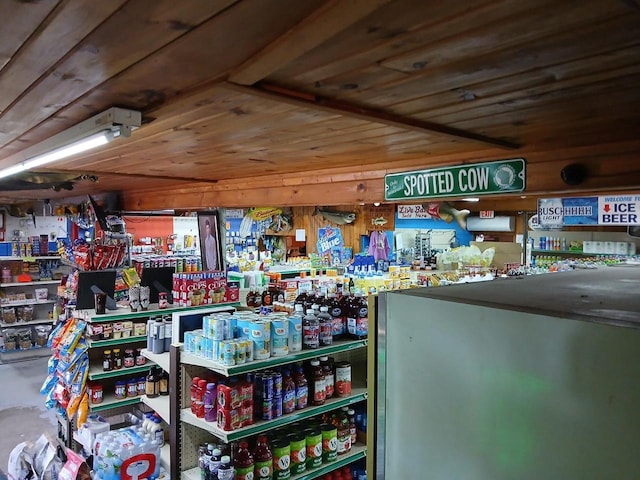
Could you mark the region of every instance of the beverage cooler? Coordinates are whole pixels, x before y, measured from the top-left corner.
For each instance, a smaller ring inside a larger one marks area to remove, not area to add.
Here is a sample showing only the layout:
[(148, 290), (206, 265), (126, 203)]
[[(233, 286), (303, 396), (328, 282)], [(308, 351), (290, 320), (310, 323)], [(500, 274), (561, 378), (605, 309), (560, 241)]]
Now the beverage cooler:
[(371, 352), (375, 352), (368, 376), (375, 379), (375, 423), (370, 426), (373, 443), (369, 460), (370, 478), (385, 479), (561, 480), (614, 478), (627, 480), (640, 479), (640, 268), (609, 267), (603, 268), (455, 286), (383, 293), (375, 301), (374, 335), (370, 335)]

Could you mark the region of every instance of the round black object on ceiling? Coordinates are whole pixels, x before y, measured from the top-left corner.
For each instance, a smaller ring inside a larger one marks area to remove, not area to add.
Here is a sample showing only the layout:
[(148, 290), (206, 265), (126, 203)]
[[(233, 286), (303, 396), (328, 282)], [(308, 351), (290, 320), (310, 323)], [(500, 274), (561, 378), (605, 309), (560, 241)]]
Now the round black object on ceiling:
[(581, 164), (570, 164), (565, 167), (561, 170), (560, 175), (564, 183), (568, 185), (577, 185), (583, 182), (586, 178), (588, 174), (587, 168)]

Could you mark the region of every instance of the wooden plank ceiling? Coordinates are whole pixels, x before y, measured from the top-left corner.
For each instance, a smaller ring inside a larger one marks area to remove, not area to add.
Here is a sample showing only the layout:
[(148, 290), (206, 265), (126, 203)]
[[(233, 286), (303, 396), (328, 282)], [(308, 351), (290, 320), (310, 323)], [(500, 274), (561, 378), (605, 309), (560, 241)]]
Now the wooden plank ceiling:
[[(640, 5), (637, 0), (451, 0), (298, 0), (289, 3), (278, 0), (112, 0), (104, 3), (91, 0), (7, 0), (0, 3), (0, 168), (12, 165), (11, 155), (114, 105), (143, 111), (143, 125), (128, 139), (120, 139), (96, 151), (56, 163), (41, 170), (97, 175), (99, 182), (77, 182), (73, 195), (120, 190), (130, 208), (202, 207), (207, 205), (244, 206), (270, 202), (304, 205), (382, 200), (382, 177), (389, 171), (521, 156), (529, 160), (528, 194), (571, 191), (558, 177), (563, 165), (577, 161), (589, 165), (590, 179), (573, 191), (639, 188), (640, 176), (637, 159), (640, 152)], [(0, 185), (0, 203), (63, 197), (69, 193), (42, 189), (13, 191)]]

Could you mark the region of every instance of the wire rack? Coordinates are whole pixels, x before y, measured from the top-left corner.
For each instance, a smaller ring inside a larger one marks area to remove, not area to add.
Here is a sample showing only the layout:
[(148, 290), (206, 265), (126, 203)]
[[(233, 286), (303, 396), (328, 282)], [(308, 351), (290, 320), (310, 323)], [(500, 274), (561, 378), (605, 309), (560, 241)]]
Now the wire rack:
[[(180, 472), (196, 467), (198, 463), (198, 447), (204, 444), (211, 443), (224, 446), (223, 442), (212, 434), (193, 425), (183, 422), (179, 422), (179, 436), (177, 457), (179, 461)], [(346, 361), (350, 362), (352, 366), (352, 378), (362, 385), (366, 382), (367, 347), (331, 354), (335, 362)], [(190, 407), (190, 386), (194, 377), (199, 377), (211, 372), (203, 367), (181, 364), (178, 381), (180, 386), (179, 400), (181, 409)]]

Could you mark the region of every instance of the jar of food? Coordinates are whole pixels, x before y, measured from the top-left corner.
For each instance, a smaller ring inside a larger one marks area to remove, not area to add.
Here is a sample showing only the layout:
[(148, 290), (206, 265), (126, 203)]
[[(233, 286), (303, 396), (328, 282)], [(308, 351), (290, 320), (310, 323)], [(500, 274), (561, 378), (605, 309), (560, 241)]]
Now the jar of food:
[(129, 368), (135, 366), (135, 361), (134, 350), (132, 349), (125, 349), (124, 354), (124, 358), (123, 363), (125, 368)]
[(143, 365), (148, 362), (147, 361), (146, 357), (143, 355), (142, 354), (142, 349), (140, 348), (136, 348), (136, 365), (141, 366), (139, 365)]
[(136, 397), (138, 394), (137, 383), (137, 379), (131, 379), (127, 381), (126, 386), (126, 396), (129, 397)]
[(114, 370), (121, 369), (123, 365), (123, 359), (121, 351), (121, 349), (117, 348), (119, 349), (113, 349), (113, 368)]
[(103, 371), (109, 371), (113, 370), (113, 361), (114, 363), (112, 351), (109, 349), (103, 351)]
[(115, 398), (118, 399), (122, 399), (126, 398), (126, 393), (127, 389), (126, 382), (124, 381), (116, 381), (115, 386)]
[(97, 404), (102, 403), (103, 399), (103, 388), (101, 384), (92, 382), (88, 382), (87, 386), (88, 388), (88, 393), (91, 404)]

